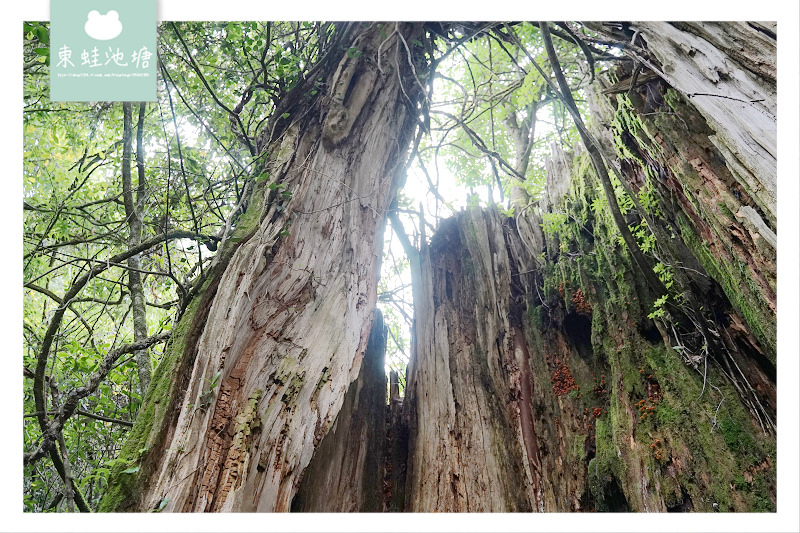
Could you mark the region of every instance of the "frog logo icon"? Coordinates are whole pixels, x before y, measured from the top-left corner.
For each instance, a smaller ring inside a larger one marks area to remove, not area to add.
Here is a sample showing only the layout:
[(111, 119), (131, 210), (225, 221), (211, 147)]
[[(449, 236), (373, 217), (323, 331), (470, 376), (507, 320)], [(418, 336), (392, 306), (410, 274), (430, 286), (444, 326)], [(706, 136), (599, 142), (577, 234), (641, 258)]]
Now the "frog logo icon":
[(96, 40), (110, 40), (119, 36), (123, 29), (122, 24), (119, 19), (119, 15), (117, 11), (111, 9), (107, 14), (102, 15), (96, 10), (91, 10), (88, 14), (84, 29), (87, 35)]

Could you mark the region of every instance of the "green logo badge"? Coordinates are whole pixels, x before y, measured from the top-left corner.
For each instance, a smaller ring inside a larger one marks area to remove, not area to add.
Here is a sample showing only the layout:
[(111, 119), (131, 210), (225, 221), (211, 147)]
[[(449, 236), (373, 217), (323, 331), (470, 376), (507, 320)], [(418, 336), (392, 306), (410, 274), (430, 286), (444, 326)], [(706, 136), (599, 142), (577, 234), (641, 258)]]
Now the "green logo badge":
[(156, 0), (51, 0), (50, 70), (51, 82), (51, 101), (156, 101)]

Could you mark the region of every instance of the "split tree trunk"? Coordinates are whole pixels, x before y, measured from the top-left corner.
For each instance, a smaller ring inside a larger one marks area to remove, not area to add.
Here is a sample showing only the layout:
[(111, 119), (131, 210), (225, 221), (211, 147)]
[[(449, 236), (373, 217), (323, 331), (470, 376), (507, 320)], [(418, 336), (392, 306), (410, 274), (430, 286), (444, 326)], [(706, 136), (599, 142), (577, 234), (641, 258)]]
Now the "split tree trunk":
[(387, 384), (385, 369), (385, 355), (387, 332), (380, 311), (376, 310), (368, 345), (363, 360), (358, 379), (350, 384), (335, 423), (320, 444), (303, 476), (303, 481), (292, 503), (291, 510), (302, 512), (382, 512), (388, 495), (384, 487), (384, 451), (386, 447), (386, 406)]
[[(567, 221), (540, 239), (535, 216), (507, 220), (495, 211), (467, 210), (444, 222), (421, 255), (421, 282), (415, 289), (416, 321), (406, 400), (410, 431), (406, 511), (542, 510), (547, 511), (774, 511), (776, 494), (775, 415), (775, 277), (774, 222), (768, 213), (775, 165), (758, 165), (770, 150), (744, 153), (749, 145), (769, 142), (775, 126), (758, 119), (744, 129), (733, 117), (743, 105), (762, 116), (775, 117), (768, 77), (750, 102), (716, 96), (714, 107), (696, 108), (700, 90), (683, 95), (656, 80), (626, 98), (592, 96), (596, 121), (609, 129), (598, 132), (600, 144), (620, 172), (625, 188), (635, 194), (640, 208), (626, 214), (632, 227), (645, 218), (657, 239), (659, 259), (675, 271), (676, 292), (687, 291), (704, 305), (702, 318), (714, 338), (703, 340), (699, 329), (674, 337), (679, 324), (651, 320), (644, 277), (618, 243), (619, 234), (597, 191), (601, 188), (585, 153), (566, 154), (557, 149), (548, 167), (547, 191), (539, 212), (567, 214)], [(683, 81), (696, 66), (684, 60), (704, 54), (728, 59), (719, 83), (756, 79), (721, 39), (727, 35), (715, 25), (706, 28), (704, 44), (692, 39), (705, 25), (692, 26), (689, 37), (672, 36), (669, 46), (661, 41), (678, 28), (638, 24), (649, 50), (663, 62), (671, 62), (670, 74)], [(762, 38), (766, 33), (736, 25), (731, 34)], [(693, 43), (678, 52), (675, 43)]]
[[(147, 510), (163, 504), (163, 511), (287, 511), (317, 445), (334, 422), (350, 383), (357, 377), (368, 340), (376, 299), (385, 212), (397, 189), (407, 149), (415, 126), (419, 87), (411, 72), (406, 50), (397, 34), (388, 41), (377, 25), (360, 24), (341, 50), (342, 58), (332, 71), (323, 73), (329, 94), (291, 108), (288, 128), (270, 147), (269, 182), (282, 185), (271, 189), (259, 182), (246, 211), (226, 246), (221, 249), (210, 276), (175, 330), (171, 350), (158, 370), (144, 406), (121, 457), (140, 468), (136, 474), (116, 472), (100, 508), (107, 510)], [(407, 42), (419, 37), (421, 24), (398, 24), (398, 29)], [(355, 47), (361, 54), (344, 53)]]
[[(715, 123), (692, 106), (698, 98), (652, 85), (628, 101), (595, 97), (595, 111), (611, 128), (599, 137), (603, 151), (619, 150), (617, 167), (629, 191), (651, 195), (648, 213), (628, 213), (632, 225), (646, 217), (670, 266), (688, 270), (681, 287), (708, 303), (715, 340), (708, 370), (703, 370), (701, 342), (686, 333), (676, 351), (669, 323), (651, 321), (645, 279), (618, 243), (619, 233), (597, 193), (601, 187), (585, 154), (557, 152), (548, 164), (547, 193), (538, 213), (567, 213), (567, 223), (544, 234), (537, 213), (507, 220), (495, 210), (462, 212), (443, 223), (415, 264), (415, 323), (402, 420), (394, 401), (388, 411), (387, 446), (381, 466), (369, 465), (369, 436), (383, 442), (376, 389), (358, 383), (343, 400), (367, 346), (383, 211), (394, 193), (392, 177), (413, 126), (391, 75), (359, 70), (345, 58), (330, 83), (331, 95), (350, 95), (341, 106), (322, 104), (322, 119), (298, 119), (276, 149), (272, 177), (294, 193), (289, 203), (261, 187), (231, 240), (241, 243), (235, 251), (221, 250), (218, 269), (177, 330), (171, 352), (142, 409), (153, 424), (137, 423), (123, 458), (142, 467), (133, 481), (119, 473), (106, 509), (148, 509), (165, 502), (165, 510), (287, 510), (302, 484), (296, 510), (373, 510), (377, 505), (375, 482), (384, 481), (384, 509), (415, 511), (767, 511), (775, 509), (776, 459), (774, 434), (757, 414), (775, 415), (774, 252), (767, 230), (777, 229), (769, 214), (769, 166), (760, 169), (732, 142), (737, 127), (722, 118)], [(648, 50), (660, 58), (683, 57), (653, 37)], [(338, 487), (335, 502), (326, 502), (314, 483)], [(293, 213), (294, 224), (281, 239), (284, 213)], [(349, 406), (335, 426), (324, 438), (344, 400)], [(334, 80), (354, 72), (351, 91)], [(726, 379), (738, 370), (752, 381)], [(368, 453), (347, 456), (348, 446)], [(743, 168), (763, 185), (754, 186)]]

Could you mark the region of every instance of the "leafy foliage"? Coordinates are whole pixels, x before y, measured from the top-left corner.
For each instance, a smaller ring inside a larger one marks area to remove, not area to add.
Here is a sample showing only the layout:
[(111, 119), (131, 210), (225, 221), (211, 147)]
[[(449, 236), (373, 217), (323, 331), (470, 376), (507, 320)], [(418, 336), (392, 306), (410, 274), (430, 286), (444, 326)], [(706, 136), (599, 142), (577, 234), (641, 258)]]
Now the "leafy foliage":
[[(544, 79), (531, 65), (528, 53), (541, 65), (547, 61), (538, 28), (528, 23), (484, 33), (459, 48), (446, 64), (447, 74), (437, 74), (433, 88), (435, 97), (430, 105), (431, 139), (420, 147), (420, 153), (432, 153), (435, 172), (439, 170), (438, 157), (442, 158), (447, 169), (455, 176), (458, 183), (473, 190), (486, 188), (490, 198), (498, 192), (501, 200), (509, 197), (512, 186), (523, 188), (529, 198), (536, 198), (544, 188), (544, 157), (553, 141), (572, 145), (578, 138), (575, 129), (562, 104), (548, 89)], [(567, 74), (572, 77), (577, 91), (586, 82), (587, 72), (577, 61), (568, 61)], [(572, 43), (560, 43), (562, 52), (574, 56), (576, 48)], [(506, 32), (514, 32), (527, 54), (514, 44)]]
[[(139, 242), (154, 242), (138, 256), (146, 305), (147, 333), (153, 336), (169, 331), (187, 302), (197, 278), (205, 275), (226, 225), (234, 224), (258, 163), (257, 139), (277, 101), (296, 85), (334, 34), (332, 24), (258, 22), (208, 23), (191, 22), (162, 25), (159, 29), (159, 101), (146, 107), (141, 122), (128, 124), (142, 143), (132, 142), (133, 183), (141, 185), (142, 194), (134, 209), (143, 229)], [(86, 385), (108, 355), (134, 341), (128, 263), (107, 261), (131, 247), (130, 218), (126, 214), (122, 182), (124, 117), (121, 103), (62, 103), (49, 101), (48, 24), (24, 23), (24, 287), (24, 448), (27, 454), (43, 446), (42, 421), (54, 417), (70, 393)], [(80, 492), (91, 509), (97, 502), (124, 437), (135, 418), (143, 396), (133, 353), (120, 356), (57, 434), (54, 453), (63, 458), (66, 478), (51, 460), (35, 460), (25, 464), (25, 511), (63, 511), (80, 507)], [(105, 267), (66, 303), (62, 299), (83, 275), (99, 265)], [(148, 350), (151, 363), (157, 363), (165, 348), (156, 343)], [(37, 372), (43, 377), (40, 392), (47, 409), (37, 412)], [(159, 241), (160, 236), (178, 231), (182, 237)], [(135, 157), (142, 163), (138, 180)], [(66, 309), (62, 320), (55, 311)], [(288, 198), (292, 191), (280, 190)]]

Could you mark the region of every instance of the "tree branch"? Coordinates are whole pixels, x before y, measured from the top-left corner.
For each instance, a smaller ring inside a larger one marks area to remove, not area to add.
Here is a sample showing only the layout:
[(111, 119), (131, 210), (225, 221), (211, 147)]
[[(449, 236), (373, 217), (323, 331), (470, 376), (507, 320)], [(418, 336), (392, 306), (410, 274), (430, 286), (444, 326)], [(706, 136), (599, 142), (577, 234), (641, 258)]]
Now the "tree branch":
[(155, 237), (144, 242), (139, 245), (114, 256), (106, 262), (98, 262), (73, 283), (62, 299), (62, 303), (55, 311), (42, 341), (42, 345), (37, 356), (37, 363), (35, 368), (33, 389), (36, 411), (43, 413), (37, 418), (44, 433), (49, 424), (45, 414), (46, 408), (46, 402), (44, 394), (45, 373), (50, 350), (68, 305), (86, 285), (92, 279), (111, 266), (111, 262), (120, 262), (166, 241), (178, 238), (198, 238), (197, 233), (180, 230), (176, 230)]
[[(104, 416), (79, 409), (75, 409), (74, 414), (94, 419), (99, 421), (108, 422), (128, 427), (133, 427), (133, 422), (128, 421)], [(29, 413), (23, 415), (23, 418), (37, 417), (40, 413)], [(56, 410), (46, 413), (51, 416), (57, 414)]]
[[(145, 349), (157, 343), (162, 342), (170, 338), (172, 332), (165, 332), (121, 347), (111, 351), (104, 357), (96, 371), (92, 374), (84, 385), (69, 392), (65, 401), (56, 411), (54, 418), (42, 428), (43, 432), (43, 440), (40, 446), (33, 452), (24, 455), (24, 464), (31, 464), (50, 451), (65, 423), (75, 412), (79, 401), (93, 393), (111, 369), (115, 361), (122, 355)], [(37, 410), (36, 415), (40, 422), (47, 417), (47, 412)]]
[(230, 109), (220, 100), (208, 83), (205, 77), (194, 59), (189, 49), (175, 23), (171, 22), (171, 26), (178, 39), (181, 43), (188, 57), (189, 64), (198, 76), (216, 104), (224, 110), (228, 115), (234, 119), (241, 132), (241, 136), (252, 156), (258, 155), (250, 140), (238, 114), (235, 113)]

